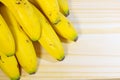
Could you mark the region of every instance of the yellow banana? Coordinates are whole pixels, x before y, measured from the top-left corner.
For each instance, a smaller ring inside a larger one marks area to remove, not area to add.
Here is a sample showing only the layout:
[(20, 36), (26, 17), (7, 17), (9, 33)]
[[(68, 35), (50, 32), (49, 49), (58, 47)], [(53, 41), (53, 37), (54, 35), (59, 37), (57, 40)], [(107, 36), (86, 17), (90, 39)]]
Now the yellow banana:
[(8, 27), (8, 26), (5, 21), (1, 15), (0, 13), (0, 50), (1, 52), (7, 54), (5, 55), (10, 56), (14, 54), (15, 52), (15, 46), (14, 39), (11, 32)]
[(52, 23), (53, 24), (55, 24), (59, 22), (60, 21), (59, 14), (59, 8), (57, 0), (29, 0), (34, 3), (36, 4), (34, 5), (39, 5), (40, 8), (47, 17)]
[(60, 14), (60, 20), (57, 24), (53, 25), (53, 27), (56, 32), (57, 34), (58, 32), (58, 36), (59, 35), (67, 40), (74, 41), (75, 41), (79, 38), (78, 37), (77, 33), (74, 27), (70, 21), (61, 13)]
[(60, 61), (63, 60), (65, 55), (64, 56), (64, 52), (62, 44), (59, 39), (57, 35), (52, 28), (52, 27), (47, 20), (43, 15), (36, 7), (32, 5), (35, 12), (39, 18), (39, 19), (41, 23), (42, 31), (40, 39), (38, 41), (42, 46), (51, 56)]
[[(49, 21), (51, 22), (54, 29), (60, 36), (68, 40), (75, 41), (76, 41), (78, 37), (77, 34), (76, 30), (75, 30), (73, 25), (72, 24), (64, 15), (59, 12), (61, 11), (58, 11), (57, 14), (59, 21), (57, 21), (54, 25), (53, 22), (48, 16)], [(35, 6), (36, 4), (39, 9), (38, 4), (40, 7), (46, 15), (46, 17), (48, 13), (53, 12), (51, 14), (55, 12), (53, 9), (52, 7), (51, 9), (53, 2), (55, 5), (54, 1), (55, 3), (55, 0), (30, 0)], [(58, 8), (60, 8), (56, 6), (56, 9), (59, 10)], [(57, 16), (54, 17), (50, 16), (55, 19), (57, 19), (55, 17)], [(48, 11), (51, 10), (53, 11)]]
[(40, 30), (41, 32), (40, 26), (40, 22), (39, 24), (38, 18), (34, 13), (33, 9), (30, 5), (30, 1), (29, 3), (28, 0), (0, 0), (0, 2), (4, 4), (4, 5), (8, 7), (15, 17), (23, 29), (32, 40), (35, 41), (39, 39), (40, 35)]
[(32, 74), (36, 72), (37, 68), (37, 58), (34, 47), (31, 41), (23, 31), (20, 26), (16, 21), (14, 17), (10, 12), (10, 11), (7, 7), (3, 6), (0, 7), (0, 8), (2, 12), (1, 12), (10, 28), (14, 36), (16, 44), (16, 56), (20, 65), (21, 65), (24, 70), (30, 74)]
[(7, 57), (6, 55), (0, 52), (0, 67), (3, 72), (12, 80), (19, 80), (20, 76), (20, 73), (17, 61), (14, 55), (12, 56)]
[(68, 16), (69, 14), (69, 9), (68, 0), (58, 0), (59, 7), (61, 12), (62, 12), (63, 15)]

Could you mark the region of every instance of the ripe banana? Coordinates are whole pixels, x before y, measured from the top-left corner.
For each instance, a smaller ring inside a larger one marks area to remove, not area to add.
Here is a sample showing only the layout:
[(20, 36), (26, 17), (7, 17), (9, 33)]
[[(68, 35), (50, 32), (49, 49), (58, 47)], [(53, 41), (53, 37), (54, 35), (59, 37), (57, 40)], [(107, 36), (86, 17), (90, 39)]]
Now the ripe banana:
[(32, 5), (35, 12), (39, 18), (39, 19), (41, 23), (42, 31), (40, 39), (38, 41), (42, 46), (51, 56), (60, 61), (64, 59), (64, 51), (62, 45), (62, 44), (59, 39), (57, 35), (52, 28), (52, 27), (47, 20), (39, 10), (33, 5)]
[(20, 26), (16, 21), (14, 17), (11, 13), (9, 9), (7, 7), (3, 6), (0, 7), (0, 8), (2, 12), (1, 12), (10, 28), (11, 32), (12, 32), (15, 39), (16, 47), (16, 56), (18, 60), (19, 63), (24, 70), (30, 74), (32, 74), (36, 72), (37, 68), (37, 58), (34, 47), (31, 41), (23, 31)]
[(40, 26), (40, 21), (39, 23), (38, 18), (34, 13), (33, 9), (30, 5), (30, 1), (29, 3), (28, 0), (0, 0), (0, 2), (4, 4), (4, 5), (8, 7), (13, 14), (17, 20), (19, 24), (20, 24), (23, 29), (32, 40), (35, 41), (39, 39), (41, 31)]
[(60, 14), (60, 20), (57, 24), (53, 25), (53, 27), (56, 32), (57, 34), (58, 32), (58, 36), (59, 35), (67, 40), (74, 41), (75, 41), (79, 38), (78, 37), (76, 30), (75, 31), (74, 27), (70, 21), (61, 13)]
[(18, 64), (16, 59), (14, 55), (12, 56), (7, 57), (6, 55), (0, 52), (0, 67), (3, 72), (12, 80), (19, 80), (20, 76), (20, 74)]
[(39, 5), (40, 8), (46, 16), (52, 23), (53, 24), (55, 24), (59, 22), (60, 21), (59, 12), (59, 8), (57, 0), (28, 0), (31, 1), (33, 3), (35, 3), (35, 5)]
[(14, 39), (11, 32), (8, 27), (8, 26), (5, 21), (1, 15), (0, 13), (0, 52), (1, 52), (7, 55), (8, 56), (10, 56), (14, 54), (15, 52), (15, 44)]
[(68, 0), (57, 0), (59, 5), (60, 10), (63, 15), (68, 16), (69, 14), (69, 9)]
[[(60, 20), (53, 24), (53, 22), (52, 19), (50, 19), (50, 17), (48, 17), (49, 21), (50, 21), (54, 29), (62, 37), (68, 40), (71, 40), (71, 41), (76, 41), (77, 39), (78, 38), (77, 33), (72, 24), (64, 15), (60, 13), (60, 11), (57, 12), (56, 16), (54, 16), (54, 12), (56, 12), (56, 11), (54, 11), (56, 9), (52, 7), (52, 5), (53, 3), (56, 4), (54, 3), (55, 2), (55, 0), (30, 0), (31, 2), (39, 8), (38, 6), (39, 5), (41, 9), (43, 10), (43, 12), (46, 14), (46, 17), (47, 15), (49, 16), (48, 14), (51, 12), (51, 14), (53, 14), (54, 17), (51, 16), (53, 19), (56, 19), (55, 17), (57, 16), (59, 17), (58, 19)], [(59, 8), (59, 6), (58, 7), (56, 6), (56, 8), (57, 10), (60, 10), (58, 9)], [(54, 2), (53, 2), (54, 1)], [(58, 2), (57, 2), (58, 3)], [(52, 7), (52, 8), (51, 7)]]

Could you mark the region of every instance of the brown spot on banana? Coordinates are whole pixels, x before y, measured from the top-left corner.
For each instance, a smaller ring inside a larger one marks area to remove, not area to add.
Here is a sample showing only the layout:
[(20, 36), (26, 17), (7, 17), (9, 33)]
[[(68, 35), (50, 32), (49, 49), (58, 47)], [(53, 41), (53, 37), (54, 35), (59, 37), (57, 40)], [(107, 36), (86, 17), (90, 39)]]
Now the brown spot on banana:
[(29, 43), (29, 40), (26, 40), (27, 43)]
[(16, 3), (17, 4), (21, 4), (21, 1), (23, 0), (17, 0)]
[(25, 6), (27, 3), (22, 0), (16, 0), (16, 4), (22, 4), (22, 2)]

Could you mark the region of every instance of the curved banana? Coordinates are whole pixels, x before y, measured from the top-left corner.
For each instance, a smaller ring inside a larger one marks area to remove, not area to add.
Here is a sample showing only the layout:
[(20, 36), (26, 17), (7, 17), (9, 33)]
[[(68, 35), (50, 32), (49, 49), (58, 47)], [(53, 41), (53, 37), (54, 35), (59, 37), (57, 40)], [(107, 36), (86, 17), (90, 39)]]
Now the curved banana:
[(59, 39), (58, 37), (52, 28), (52, 27), (47, 20), (38, 9), (34, 6), (33, 7), (35, 12), (40, 19), (39, 19), (41, 23), (42, 31), (40, 39), (38, 41), (41, 45), (44, 49), (45, 47), (45, 49), (51, 56), (60, 61), (64, 59), (65, 55), (64, 56), (64, 51), (62, 45), (62, 44)]
[(13, 36), (11, 32), (8, 27), (8, 26), (5, 21), (1, 15), (0, 13), (0, 51), (8, 56), (10, 56), (14, 54), (15, 52), (15, 44)]
[(69, 14), (69, 9), (68, 0), (57, 0), (59, 5), (60, 10), (63, 15), (68, 16)]
[(24, 70), (30, 74), (32, 74), (36, 72), (37, 68), (37, 58), (35, 50), (33, 45), (31, 41), (23, 31), (20, 26), (16, 21), (14, 17), (10, 12), (10, 10), (8, 10), (8, 8), (4, 6), (1, 6), (0, 9), (3, 11), (1, 12), (10, 28), (12, 33), (13, 33), (15, 39), (16, 45), (16, 56), (18, 60), (19, 63)]
[(70, 21), (61, 13), (60, 14), (60, 20), (57, 24), (53, 25), (53, 27), (56, 32), (57, 34), (58, 32), (58, 36), (59, 35), (67, 40), (74, 41), (76, 41), (78, 39), (78, 35), (74, 27)]
[[(73, 25), (72, 24), (64, 15), (60, 13), (60, 11), (57, 12), (57, 17), (58, 16), (60, 17), (58, 19), (60, 20), (58, 21), (57, 22), (53, 24), (53, 20), (50, 19), (50, 17), (48, 17), (49, 21), (51, 22), (54, 29), (60, 36), (68, 40), (72, 41), (76, 41), (78, 38), (78, 36), (76, 30), (75, 30)], [(51, 15), (52, 13), (56, 12), (55, 10), (54, 12), (55, 8), (54, 9), (52, 8), (51, 8), (53, 4), (57, 0), (33, 0), (35, 1), (31, 0), (30, 0), (32, 3), (38, 7), (39, 4), (40, 7), (46, 15), (47, 17), (47, 15), (50, 16), (48, 15), (51, 11), (52, 12)], [(53, 15), (54, 17), (51, 18), (57, 19), (55, 18), (56, 16), (54, 16), (54, 13)], [(57, 8), (60, 8), (56, 6), (56, 9), (58, 10), (60, 10)]]
[(41, 30), (40, 25), (40, 21), (39, 23), (38, 18), (34, 13), (33, 9), (30, 5), (30, 1), (29, 3), (28, 0), (0, 0), (0, 2), (4, 4), (4, 5), (8, 7), (15, 17), (18, 22), (21, 26), (25, 32), (25, 34), (26, 32), (28, 36), (34, 41), (38, 40), (40, 36)]
[(20, 73), (17, 61), (14, 55), (12, 56), (7, 57), (6, 55), (0, 52), (0, 67), (3, 72), (12, 80), (19, 80), (20, 78)]
[(53, 24), (55, 24), (59, 22), (60, 21), (59, 12), (59, 8), (57, 0), (29, 0), (33, 3), (35, 3), (35, 5), (39, 5), (40, 8), (46, 16), (52, 23)]

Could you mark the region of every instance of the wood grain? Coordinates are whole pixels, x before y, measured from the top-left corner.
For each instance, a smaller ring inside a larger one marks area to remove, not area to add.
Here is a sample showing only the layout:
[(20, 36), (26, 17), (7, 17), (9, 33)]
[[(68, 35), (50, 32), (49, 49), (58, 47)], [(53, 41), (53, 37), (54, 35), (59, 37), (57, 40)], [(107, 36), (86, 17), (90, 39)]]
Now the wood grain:
[[(21, 80), (71, 80), (96, 79), (109, 79), (119, 79), (120, 77), (120, 0), (69, 0), (70, 14), (68, 18), (74, 25), (76, 29), (79, 34), (79, 38), (77, 42), (69, 43), (70, 44), (63, 43), (63, 44), (65, 51), (66, 57), (64, 61), (59, 62), (53, 61), (47, 53), (42, 49), (41, 48), (42, 51), (39, 51), (38, 47), (38, 52), (41, 52), (40, 54), (41, 58), (38, 59), (39, 63), (39, 67), (37, 73), (33, 75), (28, 75), (23, 69), (22, 72)], [(9, 80), (4, 74), (1, 70), (0, 73), (0, 80)]]

